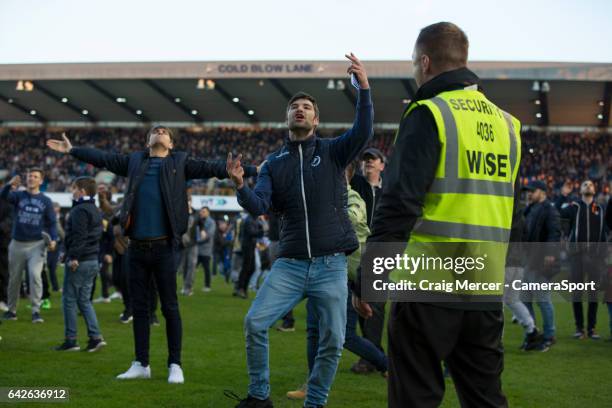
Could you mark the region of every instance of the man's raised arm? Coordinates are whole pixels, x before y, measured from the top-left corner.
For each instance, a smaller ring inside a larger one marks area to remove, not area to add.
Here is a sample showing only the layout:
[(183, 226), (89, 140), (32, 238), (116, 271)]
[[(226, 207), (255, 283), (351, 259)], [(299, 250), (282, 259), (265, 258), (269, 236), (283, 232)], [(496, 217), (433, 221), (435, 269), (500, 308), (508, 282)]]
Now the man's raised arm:
[(21, 177), (18, 175), (12, 178), (0, 191), (0, 199), (7, 201), (11, 204), (15, 204), (16, 200), (16, 190), (21, 183)]
[(335, 154), (336, 159), (342, 166), (346, 166), (358, 156), (360, 152), (367, 144), (373, 136), (373, 109), (369, 84), (366, 71), (360, 60), (352, 54), (346, 56), (351, 62), (348, 73), (355, 76), (359, 82), (359, 86), (355, 118), (352, 128), (342, 135), (332, 140), (332, 148)]
[(80, 147), (73, 147), (66, 135), (62, 133), (62, 140), (57, 140), (51, 139), (47, 140), (47, 147), (55, 151), (66, 154), (67, 153), (81, 161), (91, 164), (99, 168), (105, 168), (118, 175), (126, 177), (128, 172), (129, 156), (121, 154), (109, 153), (92, 148)]

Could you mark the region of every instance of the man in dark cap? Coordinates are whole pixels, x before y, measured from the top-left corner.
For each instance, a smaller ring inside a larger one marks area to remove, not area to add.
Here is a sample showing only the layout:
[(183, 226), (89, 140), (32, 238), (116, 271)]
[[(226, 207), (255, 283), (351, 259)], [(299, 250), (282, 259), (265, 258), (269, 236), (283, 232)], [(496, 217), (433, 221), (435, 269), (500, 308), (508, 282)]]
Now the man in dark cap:
[[(547, 187), (544, 181), (536, 180), (531, 182), (523, 189), (527, 191), (528, 205), (525, 210), (526, 228), (526, 242), (543, 243), (559, 242), (561, 237), (560, 216), (554, 205), (547, 197)], [(555, 335), (554, 307), (551, 298), (550, 291), (538, 290), (540, 291), (523, 291), (523, 299), (535, 322), (535, 313), (532, 302), (536, 302), (540, 309), (543, 321), (543, 331), (544, 347), (548, 348), (556, 342)], [(545, 256), (543, 264), (537, 260), (530, 259), (527, 266), (526, 281), (541, 282), (546, 279), (546, 274), (543, 269), (551, 269), (555, 260), (552, 256)]]
[(351, 180), (351, 188), (358, 192), (359, 194), (366, 203), (368, 225), (371, 226), (372, 221), (375, 208), (380, 196), (380, 192), (382, 184), (382, 179), (381, 174), (385, 166), (386, 159), (381, 150), (371, 147), (364, 150), (360, 158), (362, 162), (362, 174), (355, 174)]
[[(362, 174), (355, 173), (350, 182), (351, 188), (357, 192), (366, 203), (367, 217), (368, 227), (371, 227), (374, 215), (375, 209), (381, 196), (382, 180), (381, 174), (385, 166), (386, 159), (383, 153), (378, 149), (373, 147), (369, 147), (363, 151), (360, 157), (362, 164)], [(377, 348), (384, 352), (381, 342), (384, 325), (385, 311), (386, 302), (372, 302), (373, 316), (369, 319), (359, 318), (359, 323), (364, 337), (376, 345)], [(366, 360), (360, 358), (350, 369), (357, 374), (366, 374), (377, 371), (376, 367)]]

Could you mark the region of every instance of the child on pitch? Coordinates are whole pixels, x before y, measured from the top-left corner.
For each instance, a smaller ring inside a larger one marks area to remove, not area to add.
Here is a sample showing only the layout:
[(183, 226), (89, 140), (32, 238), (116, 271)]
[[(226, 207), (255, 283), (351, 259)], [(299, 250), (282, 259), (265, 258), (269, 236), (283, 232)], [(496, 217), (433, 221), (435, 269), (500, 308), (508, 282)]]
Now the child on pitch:
[(93, 352), (106, 345), (99, 328), (96, 314), (91, 302), (90, 297), (93, 283), (99, 269), (98, 259), (99, 245), (102, 234), (102, 216), (95, 203), (95, 197), (97, 189), (95, 179), (88, 177), (80, 177), (73, 182), (71, 189), (73, 196), (73, 204), (66, 223), (65, 234), (65, 268), (62, 301), (65, 329), (65, 341), (55, 349), (59, 351), (75, 351), (80, 350), (77, 340), (77, 306), (85, 320), (89, 338), (86, 351)]

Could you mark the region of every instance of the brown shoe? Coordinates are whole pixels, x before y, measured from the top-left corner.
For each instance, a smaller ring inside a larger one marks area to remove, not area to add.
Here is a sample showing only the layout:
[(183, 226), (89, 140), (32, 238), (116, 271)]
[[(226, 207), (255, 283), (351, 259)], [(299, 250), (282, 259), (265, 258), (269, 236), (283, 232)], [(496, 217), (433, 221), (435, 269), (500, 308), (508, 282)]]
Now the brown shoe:
[(286, 393), (287, 398), (293, 400), (301, 400), (305, 399), (307, 390), (307, 384), (305, 384), (299, 389), (294, 391), (290, 391)]

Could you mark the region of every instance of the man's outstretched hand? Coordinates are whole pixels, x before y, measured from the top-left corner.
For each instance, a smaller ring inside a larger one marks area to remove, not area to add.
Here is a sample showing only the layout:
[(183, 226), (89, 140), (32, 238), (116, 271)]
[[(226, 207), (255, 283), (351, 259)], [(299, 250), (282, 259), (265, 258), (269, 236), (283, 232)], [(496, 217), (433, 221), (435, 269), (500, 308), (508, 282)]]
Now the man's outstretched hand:
[(360, 89), (369, 89), (369, 84), (366, 70), (362, 62), (351, 52), (350, 54), (345, 54), (345, 57), (352, 63), (347, 70), (348, 75), (354, 74), (357, 78), (359, 85)]
[(58, 152), (63, 153), (69, 153), (72, 148), (72, 145), (69, 140), (65, 134), (66, 133), (62, 133), (62, 140), (57, 140), (51, 139), (47, 140), (46, 145), (51, 149)]
[(231, 152), (227, 155), (226, 169), (229, 176), (235, 184), (237, 189), (243, 188), (244, 182), (243, 178), (244, 176), (244, 169), (241, 164), (242, 155), (240, 153), (234, 160)]

